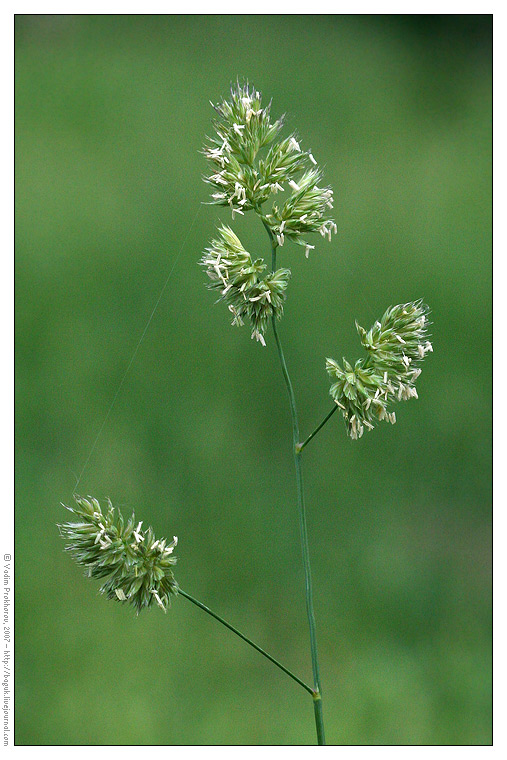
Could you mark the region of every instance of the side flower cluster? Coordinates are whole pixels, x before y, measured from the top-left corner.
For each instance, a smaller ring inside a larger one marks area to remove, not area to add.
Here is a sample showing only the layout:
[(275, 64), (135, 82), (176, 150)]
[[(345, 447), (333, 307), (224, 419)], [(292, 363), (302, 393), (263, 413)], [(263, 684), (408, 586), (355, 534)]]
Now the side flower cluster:
[[(211, 172), (204, 180), (213, 187), (212, 203), (230, 207), (233, 217), (253, 209), (262, 216), (281, 247), (287, 238), (304, 247), (307, 256), (313, 247), (302, 236), (316, 231), (328, 239), (338, 228), (327, 212), (333, 207), (333, 190), (322, 186), (322, 174), (311, 151), (303, 151), (296, 133), (277, 140), (283, 125), (283, 118), (271, 122), (271, 103), (263, 108), (261, 94), (247, 85), (238, 85), (231, 92), (230, 99), (213, 106), (217, 114), (213, 124), (217, 136), (209, 138), (203, 152), (211, 165)], [(271, 196), (283, 192), (289, 193), (283, 204), (274, 204), (270, 212), (264, 214), (261, 209)]]
[(326, 359), (326, 369), (333, 382), (329, 393), (342, 411), (350, 438), (356, 439), (361, 437), (365, 428), (372, 429), (375, 420), (384, 420), (393, 424), (396, 420), (395, 412), (390, 410), (391, 402), (418, 398), (415, 383), (421, 372), (419, 365), (427, 353), (434, 351), (428, 337), (428, 308), (420, 301), (389, 307), (380, 322), (378, 320), (368, 332), (355, 323), (363, 346), (367, 352), (367, 357), (359, 359), (353, 366), (343, 358), (343, 367), (333, 359)]
[(109, 499), (107, 509), (103, 511), (97, 499), (75, 496), (75, 506), (65, 507), (78, 518), (78, 522), (70, 522), (59, 525), (60, 534), (68, 543), (66, 548), (73, 556), (77, 563), (85, 567), (86, 576), (104, 580), (100, 589), (108, 598), (131, 603), (138, 613), (144, 608), (148, 608), (155, 603), (166, 612), (170, 596), (178, 594), (178, 586), (173, 576), (172, 567), (177, 561), (172, 555), (178, 539), (174, 536), (171, 542), (156, 539), (151, 527), (143, 531), (141, 522), (137, 522), (134, 513), (126, 522), (119, 510), (115, 510)]
[(219, 299), (225, 302), (233, 316), (232, 325), (242, 326), (245, 320), (250, 321), (252, 328), (252, 337), (265, 345), (264, 334), (272, 317), (281, 318), (291, 270), (283, 269), (264, 275), (266, 265), (263, 259), (252, 260), (251, 255), (244, 248), (239, 239), (229, 227), (223, 225), (218, 231), (219, 237), (213, 240), (199, 263), (205, 268), (210, 281), (209, 288), (219, 292)]

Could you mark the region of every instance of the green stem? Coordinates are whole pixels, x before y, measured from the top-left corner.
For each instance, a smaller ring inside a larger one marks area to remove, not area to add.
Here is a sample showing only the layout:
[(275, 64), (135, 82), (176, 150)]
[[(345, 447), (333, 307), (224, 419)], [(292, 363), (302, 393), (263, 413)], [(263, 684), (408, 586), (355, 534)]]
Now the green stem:
[(183, 590), (179, 588), (178, 594), (184, 597), (211, 616), (238, 636), (280, 669), (301, 686), (315, 698), (316, 696), (315, 690), (313, 689), (273, 657), (233, 626), (212, 610)]
[(304, 448), (312, 439), (326, 423), (336, 411), (338, 409), (338, 405), (335, 405), (322, 421), (312, 433), (307, 437), (303, 443), (298, 443), (296, 447), (297, 452), (300, 453)]
[(272, 271), (274, 272), (276, 269), (276, 254), (277, 242), (275, 237), (266, 219), (260, 212), (258, 209), (258, 213), (270, 239), (272, 250)]
[[(313, 606), (313, 598), (310, 559), (305, 507), (302, 469), (301, 462), (301, 452), (298, 448), (299, 438), (299, 429), (296, 405), (294, 393), (277, 329), (276, 317), (272, 317), (272, 325), (282, 370), (289, 398), (292, 419), (294, 460), (295, 464), (301, 541), (305, 577), (306, 607), (309, 626), (312, 666), (314, 685), (314, 711), (317, 734), (318, 744), (325, 745), (325, 739), (322, 706), (322, 693), (320, 679), (317, 648), (315, 616)], [(262, 220), (269, 234), (272, 246), (272, 271), (276, 270), (276, 242), (269, 226)]]

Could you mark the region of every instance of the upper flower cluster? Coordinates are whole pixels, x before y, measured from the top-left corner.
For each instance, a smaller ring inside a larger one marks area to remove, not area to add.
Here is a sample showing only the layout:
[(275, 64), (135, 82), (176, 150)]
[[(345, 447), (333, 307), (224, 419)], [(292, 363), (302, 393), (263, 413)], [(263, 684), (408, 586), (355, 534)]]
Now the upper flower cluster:
[(344, 358), (342, 367), (333, 359), (326, 359), (326, 368), (333, 382), (329, 392), (342, 411), (350, 437), (356, 439), (362, 436), (365, 428), (372, 429), (374, 420), (385, 420), (393, 424), (396, 420), (395, 412), (389, 411), (391, 402), (418, 398), (415, 383), (422, 370), (417, 366), (433, 348), (428, 339), (428, 308), (420, 301), (390, 307), (368, 332), (356, 323), (361, 342), (369, 356), (359, 359), (353, 367)]
[(252, 260), (251, 255), (244, 248), (239, 239), (230, 228), (224, 225), (218, 230), (219, 237), (213, 240), (205, 252), (200, 263), (204, 266), (211, 281), (209, 288), (220, 292), (219, 300), (224, 300), (233, 316), (232, 324), (240, 326), (244, 324), (244, 318), (249, 319), (253, 327), (252, 336), (265, 345), (264, 334), (270, 319), (273, 315), (278, 319), (282, 316), (286, 290), (290, 276), (290, 269), (280, 269), (262, 277), (266, 265), (263, 259)]
[(173, 576), (172, 567), (177, 561), (172, 555), (177, 542), (176, 536), (171, 542), (156, 539), (151, 527), (142, 531), (142, 522), (137, 522), (134, 513), (126, 523), (121, 512), (115, 509), (109, 499), (107, 511), (103, 512), (97, 499), (75, 496), (76, 506), (65, 508), (78, 517), (78, 521), (59, 525), (61, 536), (69, 542), (66, 549), (71, 552), (77, 562), (84, 566), (89, 577), (105, 579), (100, 591), (109, 597), (123, 602), (128, 601), (139, 611), (155, 603), (166, 612), (170, 595), (178, 593), (178, 586)]
[(274, 194), (288, 191), (286, 202), (273, 204), (271, 211), (262, 215), (281, 247), (287, 237), (304, 247), (307, 255), (313, 247), (302, 236), (315, 231), (330, 239), (337, 226), (327, 213), (333, 207), (333, 191), (328, 187), (322, 187), (322, 174), (312, 153), (301, 149), (299, 139), (293, 134), (283, 139), (277, 140), (283, 125), (283, 118), (271, 122), (271, 103), (263, 108), (261, 94), (247, 85), (237, 85), (231, 92), (231, 98), (213, 106), (218, 115), (214, 122), (216, 137), (210, 139), (203, 152), (212, 166), (212, 171), (204, 180), (213, 186), (212, 203), (230, 207), (233, 216), (254, 209), (261, 215), (261, 207)]

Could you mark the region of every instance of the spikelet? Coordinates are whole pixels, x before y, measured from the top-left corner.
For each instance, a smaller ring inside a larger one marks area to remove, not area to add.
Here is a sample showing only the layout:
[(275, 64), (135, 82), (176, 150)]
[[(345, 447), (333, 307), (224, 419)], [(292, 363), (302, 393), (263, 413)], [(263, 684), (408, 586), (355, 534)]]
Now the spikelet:
[(333, 382), (330, 389), (330, 394), (341, 410), (346, 423), (348, 433), (352, 439), (361, 438), (365, 428), (372, 429), (376, 420), (396, 423), (396, 415), (390, 408), (393, 402), (419, 397), (414, 385), (421, 372), (419, 365), (428, 353), (434, 350), (428, 338), (428, 308), (420, 300), (388, 308), (381, 321), (377, 321), (368, 332), (356, 323), (361, 342), (367, 352), (367, 357), (357, 360), (354, 366), (343, 358), (343, 366), (330, 357), (326, 361), (326, 368)]
[(166, 612), (170, 596), (178, 594), (178, 586), (173, 576), (172, 567), (176, 562), (173, 551), (177, 543), (176, 537), (170, 542), (156, 539), (151, 528), (142, 531), (142, 522), (137, 522), (134, 513), (126, 522), (119, 510), (115, 509), (109, 500), (107, 508), (104, 512), (97, 499), (90, 497), (85, 498), (75, 495), (75, 506), (65, 507), (79, 520), (58, 525), (61, 535), (67, 542), (66, 550), (72, 554), (77, 563), (84, 567), (86, 576), (104, 580), (100, 590), (111, 599), (132, 604), (137, 612), (156, 604)]

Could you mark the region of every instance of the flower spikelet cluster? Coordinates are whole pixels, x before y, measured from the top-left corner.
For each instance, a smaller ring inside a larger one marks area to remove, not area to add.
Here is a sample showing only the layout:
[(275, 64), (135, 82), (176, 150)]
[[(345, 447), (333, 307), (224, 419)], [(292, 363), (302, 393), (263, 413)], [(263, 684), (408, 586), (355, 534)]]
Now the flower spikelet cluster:
[[(307, 256), (312, 247), (303, 237), (316, 231), (329, 240), (337, 225), (327, 214), (333, 206), (333, 191), (328, 187), (322, 187), (322, 174), (312, 153), (301, 149), (299, 138), (294, 134), (278, 139), (283, 125), (283, 117), (275, 121), (271, 121), (271, 103), (263, 107), (261, 94), (253, 88), (238, 83), (231, 91), (230, 99), (213, 106), (217, 114), (213, 124), (216, 135), (209, 139), (203, 151), (211, 166), (211, 172), (204, 180), (213, 187), (212, 203), (230, 207), (233, 217), (253, 209), (262, 216), (281, 247), (287, 238), (304, 247)], [(273, 194), (284, 193), (285, 203), (274, 203), (270, 211), (265, 213), (260, 209)]]
[(141, 522), (137, 522), (134, 514), (126, 521), (119, 510), (115, 509), (109, 499), (104, 512), (97, 498), (75, 496), (75, 505), (67, 508), (77, 518), (77, 522), (70, 522), (59, 525), (60, 534), (68, 542), (66, 548), (73, 556), (77, 563), (84, 567), (86, 576), (103, 580), (100, 590), (109, 598), (131, 603), (137, 612), (156, 604), (166, 612), (171, 594), (177, 595), (178, 587), (171, 568), (177, 561), (172, 554), (177, 542), (176, 536), (171, 542), (156, 539), (151, 527), (143, 531)]
[(206, 250), (200, 262), (206, 269), (210, 281), (209, 288), (219, 292), (219, 299), (225, 302), (233, 316), (232, 325), (242, 326), (245, 320), (250, 321), (252, 328), (252, 336), (265, 345), (264, 334), (272, 317), (280, 318), (283, 313), (283, 307), (291, 270), (281, 269), (264, 275), (266, 265), (263, 259), (252, 260), (250, 253), (245, 250), (239, 239), (229, 227), (224, 225), (218, 231), (219, 235)]
[(331, 396), (342, 411), (350, 438), (356, 439), (361, 437), (365, 427), (372, 430), (375, 420), (384, 420), (393, 424), (396, 420), (395, 412), (389, 410), (393, 402), (418, 397), (415, 383), (421, 372), (419, 365), (427, 353), (434, 351), (428, 337), (428, 309), (420, 300), (388, 308), (381, 320), (376, 322), (368, 332), (355, 323), (362, 343), (368, 355), (356, 361), (354, 367), (344, 359), (342, 366), (333, 359), (326, 359), (326, 368), (333, 382), (330, 389)]

